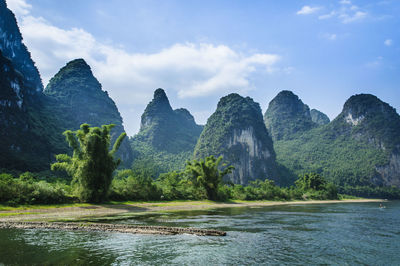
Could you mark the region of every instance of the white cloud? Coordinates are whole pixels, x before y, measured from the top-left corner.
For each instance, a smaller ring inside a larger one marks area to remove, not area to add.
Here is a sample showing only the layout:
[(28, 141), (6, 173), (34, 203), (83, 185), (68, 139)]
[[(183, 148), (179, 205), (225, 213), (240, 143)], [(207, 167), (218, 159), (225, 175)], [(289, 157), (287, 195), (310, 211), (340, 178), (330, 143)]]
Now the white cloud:
[(349, 23), (362, 20), (363, 19), (367, 16), (367, 12), (357, 11), (356, 12), (352, 14), (348, 13), (343, 13), (339, 15), (340, 20), (341, 18), (342, 23), (346, 24)]
[(337, 12), (333, 11), (327, 14), (321, 15), (318, 17), (320, 20), (328, 19), (333, 17), (337, 14), (335, 13)]
[(369, 15), (366, 11), (361, 11), (359, 7), (355, 5), (352, 5), (351, 1), (345, 0), (343, 0), (339, 2), (340, 6), (336, 9), (332, 10), (328, 13), (318, 16), (318, 19), (323, 20), (334, 18), (335, 18), (339, 19), (343, 24), (353, 23), (352, 22), (360, 21), (364, 19)]
[(351, 1), (347, 0), (342, 0), (338, 3), (345, 5), (350, 5), (351, 3)]
[(318, 11), (319, 9), (320, 11), (320, 7), (312, 7), (305, 5), (307, 6), (303, 6), (300, 10), (295, 13), (298, 15), (307, 15), (312, 14)]
[(324, 38), (328, 40), (333, 41), (337, 39), (337, 35), (335, 34), (327, 33), (323, 35)]
[(393, 42), (394, 41), (390, 39), (386, 39), (384, 42), (384, 45), (389, 46), (387, 47), (392, 46)]
[(6, 0), (7, 6), (10, 10), (11, 9), (16, 16), (26, 15), (29, 14), (30, 11), (32, 7), (30, 4), (26, 3), (26, 0)]
[[(244, 93), (253, 87), (249, 78), (255, 72), (267, 75), (281, 69), (277, 68), (276, 64), (280, 59), (279, 55), (262, 53), (252, 54), (243, 54), (226, 45), (218, 45), (207, 43), (178, 43), (154, 53), (130, 53), (121, 48), (100, 42), (90, 33), (80, 28), (63, 29), (55, 26), (45, 19), (40, 17), (34, 17), (29, 14), (29, 8), (27, 13), (21, 12), (17, 16), (24, 40), (30, 51), (39, 69), (45, 85), (56, 72), (69, 61), (78, 58), (84, 58), (91, 67), (95, 75), (116, 102), (124, 119), (128, 134), (134, 133), (138, 128), (141, 112), (137, 111), (151, 99), (154, 89), (161, 87), (173, 91), (181, 98), (201, 97), (213, 95), (221, 96), (225, 93), (235, 91), (239, 93)], [(22, 0), (8, 0), (15, 3), (19, 2), (18, 7), (24, 6)], [(132, 114), (132, 104), (134, 109), (136, 113)]]

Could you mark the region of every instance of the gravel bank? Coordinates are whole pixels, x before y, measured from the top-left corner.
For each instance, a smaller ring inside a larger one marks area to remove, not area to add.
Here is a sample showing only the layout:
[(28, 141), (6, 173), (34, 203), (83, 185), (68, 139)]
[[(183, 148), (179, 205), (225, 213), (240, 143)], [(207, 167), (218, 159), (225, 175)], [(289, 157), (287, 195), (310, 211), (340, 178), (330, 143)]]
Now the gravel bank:
[(78, 230), (81, 231), (92, 231), (115, 232), (123, 233), (142, 234), (174, 235), (179, 234), (191, 234), (201, 236), (225, 236), (227, 232), (216, 230), (210, 229), (190, 228), (176, 227), (154, 226), (127, 225), (117, 224), (91, 223), (66, 223), (56, 222), (52, 223), (44, 222), (0, 222), (0, 229), (7, 229), (11, 228), (16, 229), (50, 229), (74, 231)]

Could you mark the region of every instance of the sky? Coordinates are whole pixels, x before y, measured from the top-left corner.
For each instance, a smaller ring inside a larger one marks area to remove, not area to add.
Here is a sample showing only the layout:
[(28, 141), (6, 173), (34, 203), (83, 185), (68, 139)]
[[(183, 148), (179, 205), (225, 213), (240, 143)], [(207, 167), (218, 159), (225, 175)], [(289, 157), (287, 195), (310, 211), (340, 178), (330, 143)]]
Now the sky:
[(140, 118), (155, 89), (161, 88), (165, 90), (173, 108), (188, 108), (198, 124), (205, 124), (208, 118), (215, 110), (220, 98), (232, 92), (251, 97), (259, 103), (264, 113), (273, 97), (281, 90), (291, 90), (311, 108), (319, 109), (333, 119), (339, 114), (346, 100), (354, 94), (372, 93), (395, 108), (400, 110), (400, 0), (371, 1), (341, 0), (278, 1), (268, 0), (195, 0), (72, 0), (64, 1), (42, 0), (6, 0), (8, 6), (16, 15), (24, 40), (41, 74), (44, 85), (70, 60), (82, 57), (90, 65), (95, 76), (115, 102), (123, 118), (125, 128), (130, 137), (138, 132), (140, 125)]

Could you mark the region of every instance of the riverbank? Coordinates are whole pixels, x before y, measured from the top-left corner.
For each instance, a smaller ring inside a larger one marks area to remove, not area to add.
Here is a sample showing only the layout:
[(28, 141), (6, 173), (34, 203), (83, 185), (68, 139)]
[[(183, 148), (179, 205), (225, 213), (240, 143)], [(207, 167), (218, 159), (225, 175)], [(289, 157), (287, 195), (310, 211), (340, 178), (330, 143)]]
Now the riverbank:
[(50, 205), (10, 207), (0, 207), (0, 222), (53, 222), (68, 221), (72, 222), (96, 220), (111, 220), (115, 218), (131, 217), (137, 215), (159, 212), (182, 211), (222, 208), (251, 207), (277, 206), (282, 205), (317, 204), (359, 203), (370, 202), (380, 203), (386, 201), (381, 199), (350, 199), (346, 200), (321, 200), (299, 201), (237, 201), (223, 202), (201, 201), (183, 201), (161, 202), (112, 202), (108, 204), (81, 204), (59, 205)]

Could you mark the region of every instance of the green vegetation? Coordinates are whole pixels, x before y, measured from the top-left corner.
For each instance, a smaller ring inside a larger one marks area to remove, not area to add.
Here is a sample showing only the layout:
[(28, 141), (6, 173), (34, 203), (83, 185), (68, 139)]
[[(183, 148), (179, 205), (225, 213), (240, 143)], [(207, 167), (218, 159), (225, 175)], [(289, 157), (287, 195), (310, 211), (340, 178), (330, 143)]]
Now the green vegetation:
[[(111, 142), (114, 142), (124, 130), (121, 117), (117, 107), (106, 91), (102, 91), (102, 86), (93, 74), (89, 65), (82, 59), (76, 59), (66, 64), (49, 82), (44, 91), (46, 98), (46, 106), (57, 118), (59, 122), (59, 129), (60, 133), (68, 129), (73, 130), (79, 129), (80, 125), (84, 123), (100, 127), (101, 125), (114, 124), (115, 126), (111, 134)], [(115, 156), (122, 159), (122, 165), (130, 168), (132, 160), (132, 151), (130, 147), (128, 139), (122, 142), (120, 149)], [(64, 146), (64, 150), (58, 153), (64, 153), (71, 152), (69, 148)]]
[(42, 180), (36, 180), (32, 174), (28, 172), (21, 174), (18, 178), (14, 178), (11, 174), (0, 174), (0, 202), (10, 205), (25, 204), (45, 204), (64, 203), (70, 201), (71, 197), (68, 196), (71, 192), (70, 186), (63, 180), (59, 179), (49, 182)]
[[(399, 189), (391, 188), (390, 178), (399, 174), (395, 172), (385, 172), (390, 170), (382, 170), (388, 165), (391, 154), (398, 154), (400, 145), (400, 118), (394, 109), (373, 95), (362, 94), (353, 96), (346, 102), (341, 113), (337, 118), (328, 124), (293, 134), (286, 138), (274, 142), (274, 146), (277, 156), (277, 161), (284, 171), (286, 177), (290, 176), (292, 180), (297, 176), (311, 172), (318, 173), (337, 186), (340, 193), (369, 197), (397, 198)], [(285, 127), (291, 128), (292, 121), (280, 113), (275, 113), (275, 118), (284, 128), (280, 131), (285, 132)]]
[(315, 109), (311, 109), (310, 112), (311, 118), (313, 122), (319, 125), (324, 125), (329, 123), (330, 121), (329, 117), (325, 114), (321, 112), (320, 111)]
[(65, 170), (71, 176), (73, 184), (76, 185), (78, 198), (83, 202), (100, 202), (105, 200), (107, 196), (112, 179), (112, 175), (114, 171), (120, 163), (120, 159), (116, 160), (113, 157), (120, 146), (127, 133), (122, 133), (117, 139), (111, 151), (109, 151), (110, 141), (110, 131), (114, 126), (113, 124), (109, 125), (103, 125), (102, 128), (94, 127), (91, 128), (88, 124), (82, 124), (79, 130), (75, 131), (68, 130), (64, 132), (66, 139), (73, 151), (73, 156), (71, 157), (66, 154), (60, 154), (56, 156), (57, 162), (51, 165), (51, 170)]
[[(112, 126), (105, 126), (101, 128), (91, 128), (85, 124), (76, 132), (69, 131), (65, 132), (67, 139), (74, 150), (74, 156), (57, 155), (58, 162), (52, 165), (52, 169), (65, 169), (74, 177), (69, 184), (64, 180), (56, 179), (42, 180), (30, 173), (25, 173), (16, 178), (9, 174), (0, 174), (0, 201), (8, 205), (25, 204), (35, 204), (64, 203), (80, 201), (99, 202), (108, 199), (116, 201), (183, 200), (217, 200), (221, 201), (232, 200), (281, 200), (316, 199), (338, 199), (336, 186), (325, 181), (319, 174), (308, 174), (301, 177), (296, 183), (295, 187), (285, 188), (277, 187), (272, 180), (259, 180), (253, 181), (247, 186), (238, 185), (230, 183), (224, 184), (223, 180), (224, 176), (231, 172), (234, 167), (222, 164), (222, 157), (216, 158), (212, 156), (199, 160), (188, 161), (184, 170), (162, 174), (158, 179), (154, 180), (149, 176), (151, 170), (145, 168), (132, 170), (128, 169), (118, 171), (112, 181), (104, 173), (111, 175), (118, 162), (113, 160), (112, 155), (118, 147), (118, 141), (110, 152), (106, 149), (109, 143), (109, 131)], [(92, 154), (102, 154), (101, 158), (93, 161)], [(120, 135), (119, 144), (124, 136)], [(106, 164), (110, 167), (105, 169)], [(78, 195), (78, 199), (73, 195)]]
[(226, 167), (222, 170), (219, 169), (223, 157), (221, 156), (217, 159), (213, 156), (208, 156), (204, 160), (200, 159), (199, 161), (195, 160), (187, 162), (186, 170), (189, 175), (189, 179), (197, 186), (201, 187), (205, 190), (207, 195), (207, 199), (212, 200), (218, 200), (218, 191), (223, 181), (223, 177), (232, 172), (234, 168), (233, 166), (222, 165), (222, 167)]
[(134, 169), (140, 167), (144, 164), (152, 164), (155, 171), (153, 178), (157, 178), (159, 174), (183, 169), (187, 160), (191, 159), (194, 148), (203, 127), (196, 124), (193, 117), (187, 110), (182, 108), (173, 110), (163, 89), (157, 89), (154, 93), (154, 98), (147, 106), (141, 118), (141, 127), (139, 133), (130, 139), (131, 146), (135, 158), (132, 167)]
[[(272, 140), (268, 133), (264, 124), (260, 106), (249, 97), (243, 97), (237, 94), (233, 93), (220, 99), (216, 111), (210, 116), (204, 129), (200, 136), (194, 151), (194, 158), (204, 158), (211, 155), (223, 156), (225, 161), (230, 163), (236, 168), (229, 177), (231, 181), (235, 183), (248, 183), (248, 181), (257, 179), (274, 178), (278, 179), (275, 161), (275, 153), (273, 147)], [(249, 154), (252, 149), (254, 151), (252, 155)], [(242, 141), (236, 140), (242, 138)]]
[(55, 117), (45, 107), (45, 99), (44, 95), (32, 93), (36, 88), (29, 87), (28, 83), (24, 83), (24, 78), (14, 67), (11, 61), (0, 53), (0, 88), (0, 144), (1, 148), (0, 157), (0, 167), (8, 170), (31, 171), (40, 171), (48, 168), (51, 158), (52, 153), (60, 152), (62, 140), (59, 133)]
[(133, 170), (120, 170), (112, 181), (109, 197), (110, 199), (118, 201), (137, 200), (160, 200), (161, 192), (156, 185), (151, 177), (138, 172), (134, 172)]
[(292, 139), (295, 135), (309, 130), (317, 126), (312, 120), (309, 107), (302, 102), (292, 91), (281, 91), (269, 104), (268, 108), (264, 116), (264, 121), (269, 133), (274, 141)]
[[(288, 168), (293, 176), (299, 175), (309, 172), (319, 173), (338, 186), (340, 193), (364, 196), (379, 196), (391, 198), (396, 197), (397, 193), (386, 184), (378, 171), (378, 169), (388, 164), (390, 155), (397, 152), (397, 148), (400, 144), (400, 119), (395, 110), (372, 95), (357, 95), (352, 97), (345, 103), (342, 113), (329, 124), (315, 128), (290, 140), (283, 140), (275, 142), (274, 146), (277, 153), (278, 162)], [(350, 115), (354, 119), (362, 119), (361, 123), (354, 125), (346, 121)]]
[(293, 176), (296, 176), (311, 172), (319, 173), (338, 186), (342, 186), (346, 185), (353, 186), (361, 185), (366, 186), (372, 186), (371, 181), (376, 174), (375, 165), (383, 165), (387, 163), (387, 156), (385, 152), (372, 147), (366, 143), (343, 137), (336, 137), (332, 136), (331, 131), (325, 129), (332, 125), (328, 125), (311, 130), (297, 138), (292, 140), (280, 141), (275, 142), (275, 147), (278, 162), (286, 166), (291, 171)]

